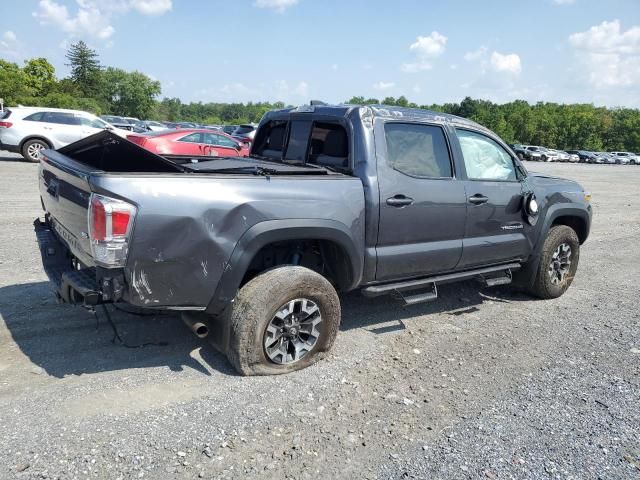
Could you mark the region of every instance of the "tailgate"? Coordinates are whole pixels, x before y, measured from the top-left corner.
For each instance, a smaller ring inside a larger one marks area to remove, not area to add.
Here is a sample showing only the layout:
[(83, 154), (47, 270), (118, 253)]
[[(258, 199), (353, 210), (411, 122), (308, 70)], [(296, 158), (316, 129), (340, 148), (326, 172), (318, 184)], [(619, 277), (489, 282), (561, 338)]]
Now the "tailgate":
[(88, 214), (91, 190), (89, 181), (91, 169), (53, 150), (44, 150), (40, 164), (39, 186), (41, 199), (51, 227), (74, 255), (84, 264), (88, 266), (94, 265), (91, 254), (88, 225)]

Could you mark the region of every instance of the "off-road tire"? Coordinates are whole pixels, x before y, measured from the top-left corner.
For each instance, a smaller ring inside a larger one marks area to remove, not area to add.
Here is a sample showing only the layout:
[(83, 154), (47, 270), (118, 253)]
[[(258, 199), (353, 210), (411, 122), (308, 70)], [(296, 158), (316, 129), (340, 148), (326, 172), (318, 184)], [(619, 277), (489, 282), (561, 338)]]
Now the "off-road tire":
[(38, 145), (42, 147), (37, 150), (51, 148), (47, 141), (37, 138), (26, 141), (22, 146), (21, 151), (22, 156), (28, 161), (35, 163), (39, 162), (39, 158), (34, 157), (31, 153)]
[[(580, 246), (576, 232), (570, 227), (562, 225), (558, 225), (551, 228), (544, 242), (542, 249), (542, 253), (535, 280), (529, 291), (530, 294), (542, 299), (550, 299), (557, 298), (564, 294), (571, 284), (577, 270), (579, 260)], [(563, 243), (569, 244), (571, 251), (571, 263), (568, 274), (563, 282), (558, 285), (553, 284), (548, 272), (555, 251)]]
[[(307, 268), (296, 266), (282, 266), (264, 272), (251, 280), (239, 290), (231, 307), (230, 318), (230, 330), (227, 357), (235, 369), (242, 375), (265, 375), (282, 374), (302, 369), (318, 361), (332, 346), (337, 334), (341, 318), (340, 302), (336, 291), (329, 281), (319, 274)], [(305, 298), (313, 301), (319, 308), (322, 320), (319, 326), (320, 334), (313, 349), (302, 358), (292, 363), (280, 364), (272, 362), (265, 353), (264, 344), (265, 330), (281, 306), (290, 301), (299, 298)]]

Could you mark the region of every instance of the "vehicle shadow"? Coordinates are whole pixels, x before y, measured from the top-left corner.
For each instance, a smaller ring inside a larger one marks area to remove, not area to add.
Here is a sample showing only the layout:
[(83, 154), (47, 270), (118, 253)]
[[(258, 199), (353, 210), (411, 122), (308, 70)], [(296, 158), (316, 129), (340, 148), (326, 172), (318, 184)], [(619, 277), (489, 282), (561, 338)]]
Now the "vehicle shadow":
[(22, 157), (22, 155), (16, 153), (4, 152), (0, 152), (0, 162), (19, 162), (27, 164), (31, 163), (33, 162), (29, 162)]
[[(70, 375), (79, 375), (136, 368), (167, 367), (176, 372), (189, 368), (208, 376), (215, 371), (228, 375), (237, 375), (228, 361), (205, 340), (198, 339), (182, 322), (177, 312), (147, 312), (132, 314), (110, 306), (108, 312), (126, 346), (114, 339), (114, 331), (101, 308), (97, 309), (95, 315), (78, 306), (56, 304), (49, 282), (38, 282), (0, 287), (0, 312), (9, 334), (4, 334), (0, 325), (0, 350), (9, 351), (11, 346), (4, 343), (13, 341), (24, 355), (49, 375), (60, 378)], [(439, 298), (434, 302), (404, 307), (401, 300), (390, 296), (366, 298), (356, 291), (341, 297), (343, 309), (341, 331), (363, 328), (375, 333), (384, 333), (404, 329), (403, 320), (418, 316), (447, 312), (453, 316), (476, 310), (486, 300), (510, 302), (531, 299), (505, 288), (479, 290), (477, 283), (466, 282), (441, 286)]]

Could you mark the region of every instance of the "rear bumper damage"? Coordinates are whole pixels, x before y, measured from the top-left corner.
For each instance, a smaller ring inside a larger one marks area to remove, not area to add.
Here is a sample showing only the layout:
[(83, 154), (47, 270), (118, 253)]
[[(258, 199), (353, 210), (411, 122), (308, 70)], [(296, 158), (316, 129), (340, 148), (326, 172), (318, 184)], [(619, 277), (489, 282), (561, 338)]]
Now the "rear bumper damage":
[(83, 266), (72, 254), (69, 249), (58, 237), (48, 223), (37, 218), (34, 222), (34, 227), (44, 269), (54, 289), (57, 298), (61, 303), (79, 304), (89, 307), (104, 303), (109, 303), (119, 300), (122, 296), (124, 285), (122, 273), (110, 272), (108, 276), (100, 275), (99, 268)]

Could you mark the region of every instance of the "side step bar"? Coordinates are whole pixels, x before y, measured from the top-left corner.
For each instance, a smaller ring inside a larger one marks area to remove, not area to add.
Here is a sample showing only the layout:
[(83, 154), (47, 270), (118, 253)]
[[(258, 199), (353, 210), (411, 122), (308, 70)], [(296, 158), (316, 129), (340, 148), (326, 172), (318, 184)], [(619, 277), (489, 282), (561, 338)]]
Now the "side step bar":
[[(511, 263), (461, 272), (440, 275), (418, 279), (370, 286), (366, 287), (362, 290), (363, 295), (367, 297), (373, 297), (388, 294), (394, 292), (401, 292), (407, 290), (413, 290), (427, 287), (432, 289), (427, 294), (415, 295), (413, 297), (424, 297), (426, 302), (427, 301), (437, 298), (437, 290), (434, 286), (438, 283), (444, 283), (482, 277), (487, 274), (492, 274), (504, 272), (504, 275), (498, 277), (483, 279), (488, 286), (493, 286), (507, 284), (511, 282), (511, 271), (521, 268), (520, 263)], [(406, 299), (411, 299), (413, 296), (402, 297)], [(415, 301), (412, 303), (419, 303), (419, 301)]]

